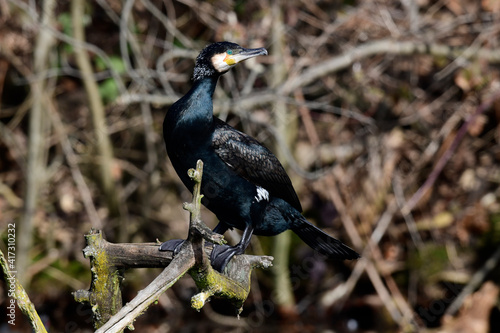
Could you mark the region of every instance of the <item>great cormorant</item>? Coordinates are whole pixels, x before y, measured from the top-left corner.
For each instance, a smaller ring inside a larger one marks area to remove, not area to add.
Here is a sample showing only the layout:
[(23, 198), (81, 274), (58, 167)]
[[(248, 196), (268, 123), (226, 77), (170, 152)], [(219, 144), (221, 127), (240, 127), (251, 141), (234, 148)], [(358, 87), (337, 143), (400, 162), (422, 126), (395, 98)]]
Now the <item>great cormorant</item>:
[[(325, 233), (307, 221), (301, 214), (302, 208), (295, 191), (285, 170), (275, 155), (255, 139), (235, 129), (213, 115), (213, 95), (219, 77), (241, 61), (261, 55), (268, 55), (265, 48), (247, 49), (231, 42), (218, 42), (205, 47), (196, 59), (191, 90), (168, 109), (163, 125), (163, 133), (168, 155), (178, 175), (186, 187), (192, 191), (192, 182), (188, 176), (187, 171), (195, 166), (198, 159), (204, 161), (204, 167), (201, 191), (203, 195), (202, 203), (217, 216), (220, 222), (213, 231), (222, 234), (232, 227), (243, 230), (242, 238), (236, 246), (216, 245), (211, 256), (211, 265), (221, 273), (233, 255), (243, 254), (249, 244), (252, 234), (268, 236), (273, 236), (290, 229), (312, 248), (329, 258), (342, 259), (359, 259), (359, 254), (339, 241)], [(159, 250), (178, 250), (182, 240), (171, 240), (162, 244)]]

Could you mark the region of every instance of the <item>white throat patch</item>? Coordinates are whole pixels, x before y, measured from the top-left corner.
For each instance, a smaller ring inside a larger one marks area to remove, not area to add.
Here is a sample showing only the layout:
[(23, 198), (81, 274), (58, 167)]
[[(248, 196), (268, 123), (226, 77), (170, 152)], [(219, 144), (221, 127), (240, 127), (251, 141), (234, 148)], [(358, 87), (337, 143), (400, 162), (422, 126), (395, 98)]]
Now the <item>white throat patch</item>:
[(255, 197), (254, 197), (258, 203), (259, 202), (263, 200), (269, 201), (269, 192), (263, 188), (259, 186), (257, 186), (256, 189), (257, 193)]
[(222, 54), (217, 54), (213, 56), (211, 60), (214, 67), (219, 73), (222, 73), (227, 71), (232, 67), (223, 60), (225, 59), (227, 55), (224, 53), (220, 53)]

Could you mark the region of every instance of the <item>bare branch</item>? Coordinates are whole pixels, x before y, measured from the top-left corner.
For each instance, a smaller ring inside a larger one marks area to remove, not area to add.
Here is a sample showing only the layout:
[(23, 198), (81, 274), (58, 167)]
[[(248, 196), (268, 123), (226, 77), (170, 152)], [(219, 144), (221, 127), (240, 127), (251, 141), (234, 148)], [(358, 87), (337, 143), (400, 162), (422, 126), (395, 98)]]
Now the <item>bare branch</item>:
[[(19, 308), (29, 319), (29, 321), (35, 333), (45, 333), (47, 332), (34, 306), (25, 290), (15, 275), (10, 272), (8, 263), (7, 262), (2, 251), (0, 249), (0, 265), (1, 265), (9, 296), (11, 300), (10, 304), (7, 304), (6, 307), (15, 306), (13, 300), (15, 300), (15, 302)], [(6, 309), (6, 312), (10, 311)], [(7, 319), (9, 316), (7, 313)], [(15, 319), (15, 312), (14, 317)]]
[[(185, 203), (184, 208), (190, 212), (189, 237), (182, 245), (178, 254), (172, 259), (172, 252), (158, 252), (158, 244), (113, 244), (104, 240), (100, 232), (92, 231), (86, 236), (87, 244), (83, 254), (91, 259), (92, 282), (90, 291), (80, 290), (73, 294), (77, 301), (90, 303), (94, 316), (94, 324), (99, 332), (119, 332), (132, 324), (137, 316), (145, 312), (147, 308), (157, 300), (159, 296), (169, 288), (188, 271), (200, 290), (198, 294), (192, 297), (191, 304), (194, 309), (200, 310), (210, 297), (224, 298), (234, 305), (238, 315), (242, 310), (242, 306), (250, 291), (250, 278), (253, 268), (267, 268), (271, 266), (273, 258), (268, 256), (258, 256), (238, 255), (233, 257), (226, 268), (225, 274), (221, 274), (213, 269), (208, 258), (211, 248), (205, 245), (205, 240), (218, 244), (224, 243), (223, 236), (213, 232), (201, 221), (200, 214), (202, 196), (200, 193), (203, 165), (199, 160), (196, 169), (190, 169), (188, 173), (194, 182), (193, 199), (191, 203)], [(143, 267), (166, 267), (162, 273), (130, 302), (122, 308), (120, 287), (124, 269)]]
[[(118, 196), (111, 172), (112, 167), (113, 151), (112, 145), (108, 134), (103, 103), (99, 93), (98, 87), (93, 76), (93, 72), (89, 57), (85, 49), (76, 46), (75, 52), (78, 65), (81, 71), (83, 80), (87, 94), (94, 127), (94, 132), (97, 142), (97, 146), (101, 160), (99, 164), (101, 174), (100, 178), (111, 215), (116, 216), (120, 215)], [(73, 23), (73, 31), (75, 40), (82, 42), (85, 40), (83, 23), (84, 9), (85, 2), (82, 0), (76, 0), (71, 2), (71, 11)]]
[[(46, 140), (48, 136), (49, 124), (45, 115), (46, 109), (45, 105), (41, 103), (43, 96), (48, 94), (47, 84), (45, 80), (39, 80), (31, 84), (33, 100), (38, 102), (32, 104), (30, 115), (29, 130), (29, 143), (27, 164), (26, 171), (26, 186), (24, 208), (24, 215), (20, 221), (19, 229), (18, 244), (19, 244), (17, 262), (19, 275), (21, 284), (26, 284), (26, 269), (30, 262), (29, 251), (32, 245), (33, 221), (37, 206), (40, 188), (46, 177), (47, 151)], [(54, 45), (54, 40), (51, 35), (46, 29), (42, 29), (39, 33), (34, 51), (34, 74), (39, 73), (48, 67), (50, 51)], [(53, 20), (55, 1), (44, 1), (42, 23), (48, 26), (52, 24)]]
[(465, 53), (462, 48), (455, 48), (445, 45), (430, 43), (431, 44), (415, 41), (399, 41), (391, 39), (384, 39), (360, 45), (338, 56), (329, 59), (309, 68), (299, 75), (288, 81), (278, 90), (278, 94), (283, 95), (287, 95), (299, 87), (303, 87), (320, 78), (346, 68), (355, 62), (374, 55), (381, 54), (406, 55), (415, 54), (430, 54), (434, 56), (440, 56), (454, 58), (461, 56), (465, 59), (473, 59), (471, 58), (486, 59), (492, 63), (496, 63), (500, 62), (500, 54), (499, 50), (485, 49), (483, 48), (474, 53), (470, 52)]

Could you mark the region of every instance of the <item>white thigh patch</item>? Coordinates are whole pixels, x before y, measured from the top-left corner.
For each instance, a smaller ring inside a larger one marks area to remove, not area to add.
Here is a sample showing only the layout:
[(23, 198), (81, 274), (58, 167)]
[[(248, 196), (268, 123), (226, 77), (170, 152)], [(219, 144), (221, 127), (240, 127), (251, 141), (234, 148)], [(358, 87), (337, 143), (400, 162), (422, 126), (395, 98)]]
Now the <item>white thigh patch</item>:
[(257, 193), (255, 197), (254, 197), (258, 203), (259, 202), (265, 199), (267, 201), (269, 201), (269, 192), (263, 188), (259, 186), (257, 186), (256, 189)]

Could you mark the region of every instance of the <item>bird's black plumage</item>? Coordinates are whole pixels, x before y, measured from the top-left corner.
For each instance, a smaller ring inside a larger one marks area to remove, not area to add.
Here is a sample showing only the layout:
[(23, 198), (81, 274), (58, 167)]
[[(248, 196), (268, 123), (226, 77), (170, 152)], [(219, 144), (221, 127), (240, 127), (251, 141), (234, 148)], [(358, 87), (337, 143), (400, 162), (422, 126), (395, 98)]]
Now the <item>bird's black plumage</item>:
[[(193, 85), (189, 92), (171, 106), (166, 115), (163, 126), (164, 138), (168, 155), (177, 173), (188, 189), (192, 190), (192, 184), (187, 174), (188, 169), (196, 165), (196, 160), (201, 159), (205, 163), (201, 191), (204, 196), (202, 203), (216, 215), (220, 221), (214, 231), (222, 233), (234, 227), (244, 231), (240, 242), (235, 247), (223, 246), (216, 247), (212, 254), (212, 265), (221, 272), (233, 255), (243, 253), (249, 244), (252, 234), (272, 236), (289, 229), (293, 230), (307, 244), (319, 252), (331, 258), (344, 259), (355, 259), (359, 257), (357, 253), (339, 241), (331, 237), (307, 221), (300, 213), (302, 209), (296, 193), (286, 172), (275, 155), (253, 138), (233, 128), (221, 120), (213, 116), (213, 94), (219, 77), (239, 62), (252, 57), (268, 54), (265, 49), (246, 49), (236, 44), (227, 42), (219, 42), (208, 46), (197, 56), (193, 77)], [(180, 241), (170, 241), (161, 245), (160, 250), (173, 250), (179, 245)]]
[(252, 183), (266, 189), (272, 195), (279, 197), (286, 201), (296, 209), (302, 212), (302, 208), (296, 193), (288, 176), (282, 165), (274, 154), (252, 137), (236, 130), (218, 118), (214, 117), (214, 132), (212, 145), (217, 155), (223, 160), (225, 164), (243, 178)]

